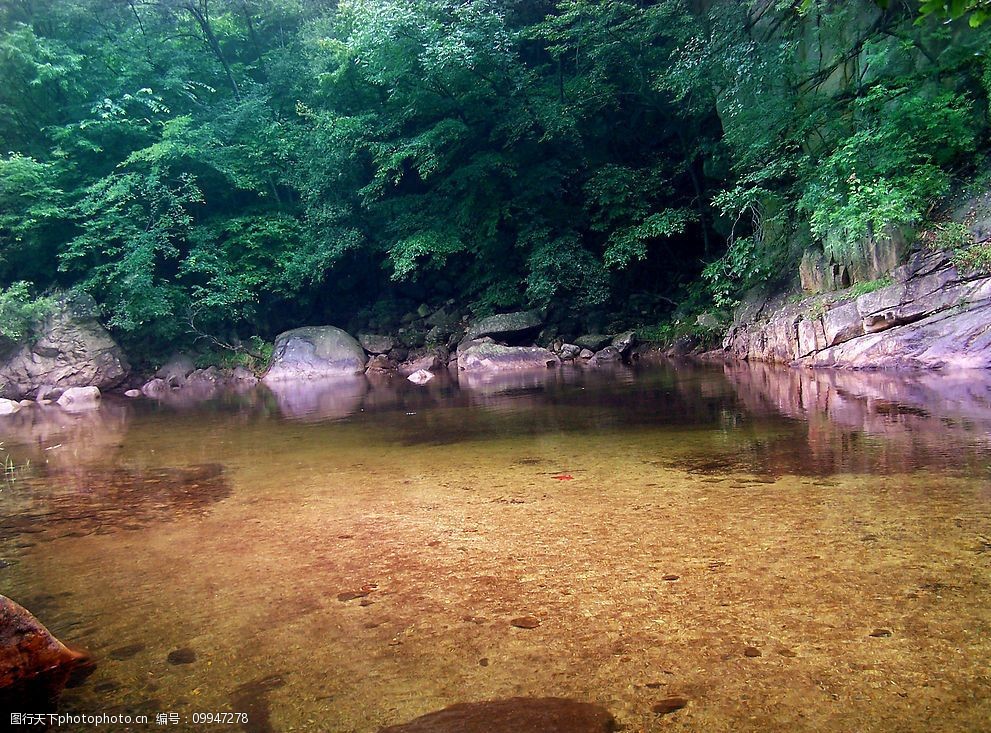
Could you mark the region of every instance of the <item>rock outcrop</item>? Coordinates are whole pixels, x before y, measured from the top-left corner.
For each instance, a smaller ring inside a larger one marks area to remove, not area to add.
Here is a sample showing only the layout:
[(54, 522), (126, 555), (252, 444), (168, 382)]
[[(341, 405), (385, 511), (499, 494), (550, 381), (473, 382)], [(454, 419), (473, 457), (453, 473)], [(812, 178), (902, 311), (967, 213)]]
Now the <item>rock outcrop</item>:
[(609, 733), (617, 729), (615, 720), (607, 710), (594, 704), (559, 698), (513, 698), (502, 700), (458, 704), (420, 717), (406, 724), (383, 728), (379, 733)]
[(343, 377), (358, 375), (364, 371), (367, 356), (358, 341), (341, 329), (331, 326), (297, 328), (280, 334), (275, 341), (273, 355), (263, 380), (268, 383), (286, 381)]
[(945, 253), (916, 252), (901, 266), (891, 272), (891, 284), (855, 298), (850, 292), (831, 293), (792, 303), (767, 301), (742, 309), (723, 344), (725, 351), (736, 358), (811, 366), (866, 369), (893, 368), (991, 368), (991, 277), (983, 273), (959, 272)]
[(473, 341), (465, 344), (458, 350), (457, 363), (460, 371), (496, 371), (542, 369), (558, 366), (560, 362), (559, 357), (550, 351), (541, 347), (507, 346), (489, 341)]
[(55, 710), (59, 694), (73, 675), (91, 668), (87, 654), (69, 649), (59, 641), (27, 610), (7, 597), (0, 595), (0, 709), (36, 712), (51, 712)]
[(24, 398), (46, 384), (56, 388), (92, 386), (105, 390), (119, 385), (128, 375), (130, 368), (123, 351), (97, 320), (97, 308), (93, 299), (83, 293), (62, 297), (55, 311), (44, 323), (39, 337), (31, 343), (16, 348), (0, 361), (0, 396), (17, 399)]

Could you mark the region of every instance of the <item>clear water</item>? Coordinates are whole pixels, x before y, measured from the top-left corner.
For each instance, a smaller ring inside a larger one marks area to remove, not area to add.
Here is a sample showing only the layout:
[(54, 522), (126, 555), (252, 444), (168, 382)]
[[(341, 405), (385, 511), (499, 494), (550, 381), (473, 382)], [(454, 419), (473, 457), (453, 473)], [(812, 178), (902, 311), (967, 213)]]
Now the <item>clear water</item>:
[[(608, 372), (565, 371), (504, 380), (352, 383), (271, 393), (264, 388), (194, 404), (106, 401), (99, 411), (74, 415), (36, 407), (0, 420), (0, 434), (9, 468), (0, 493), (0, 591), (32, 610), (61, 640), (89, 649), (99, 661), (95, 674), (63, 697), (64, 712), (192, 713), (246, 711), (246, 725), (172, 725), (170, 730), (322, 731), (368, 733), (457, 702), (525, 695), (570, 697), (607, 706), (628, 731), (987, 731), (991, 704), (991, 375), (814, 374), (766, 367), (670, 365)], [(690, 699), (687, 708), (665, 717), (650, 712), (654, 703), (673, 694)], [(537, 619), (536, 629), (511, 625), (522, 616)]]

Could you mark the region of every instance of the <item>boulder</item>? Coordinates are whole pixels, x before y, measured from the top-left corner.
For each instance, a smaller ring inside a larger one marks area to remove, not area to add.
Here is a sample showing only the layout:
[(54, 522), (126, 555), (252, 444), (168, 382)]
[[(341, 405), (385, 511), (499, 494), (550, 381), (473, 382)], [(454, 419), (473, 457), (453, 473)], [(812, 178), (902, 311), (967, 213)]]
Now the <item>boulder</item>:
[(588, 363), (592, 366), (596, 366), (611, 363), (616, 363), (622, 361), (622, 354), (618, 348), (614, 346), (607, 346), (594, 354)]
[(35, 399), (39, 401), (42, 400), (47, 400), (52, 401), (57, 400), (61, 395), (64, 390), (53, 385), (41, 385), (35, 394)]
[(22, 408), (21, 404), (17, 401), (1, 398), (0, 399), (0, 415), (10, 415), (19, 412)]
[(466, 340), (473, 340), (485, 336), (490, 336), (499, 340), (515, 340), (536, 334), (543, 324), (543, 315), (538, 311), (532, 310), (490, 316), (473, 322), (467, 329)]
[(54, 712), (62, 690), (74, 675), (92, 671), (92, 665), (85, 653), (70, 649), (59, 641), (28, 611), (7, 597), (0, 595), (0, 709), (39, 712)]
[(39, 337), (32, 342), (15, 348), (11, 353), (0, 361), (0, 396), (20, 399), (34, 392), (43, 384), (59, 388), (92, 385), (104, 389), (115, 387), (129, 374), (130, 367), (123, 352), (97, 320), (97, 306), (90, 296), (82, 294), (74, 294), (60, 299), (55, 311), (43, 324)]
[(414, 384), (421, 385), (425, 384), (434, 378), (434, 374), (429, 371), (420, 369), (414, 372), (407, 377), (408, 380)]
[(581, 352), (581, 347), (574, 344), (570, 344), (564, 343), (560, 348), (558, 353), (562, 360), (572, 360), (578, 358)]
[(391, 351), (395, 345), (395, 341), (392, 337), (387, 335), (367, 334), (358, 334), (358, 340), (361, 346), (370, 354), (376, 355), (379, 354), (385, 354)]
[(380, 372), (378, 373), (395, 372), (399, 366), (385, 354), (376, 354), (370, 358), (366, 366), (366, 372)]
[(346, 377), (362, 374), (366, 363), (366, 354), (358, 341), (341, 329), (331, 326), (297, 328), (280, 334), (275, 341), (272, 358), (263, 379), (268, 383), (306, 379), (316, 379)]
[(538, 369), (545, 369), (560, 365), (559, 357), (546, 349), (538, 347), (505, 346), (491, 342), (475, 341), (462, 346), (458, 353), (458, 369), (464, 371), (492, 371)]
[(164, 380), (169, 384), (173, 386), (181, 386), (185, 383), (186, 379), (195, 369), (195, 364), (193, 360), (190, 356), (183, 354), (174, 354), (167, 361), (155, 374), (155, 376)]
[(458, 704), (422, 716), (406, 724), (382, 728), (379, 733), (610, 733), (616, 730), (616, 722), (608, 711), (596, 705), (562, 698), (512, 698), (501, 700)]
[(215, 389), (225, 381), (223, 376), (216, 366), (211, 366), (204, 369), (197, 369), (190, 373), (186, 378), (184, 386), (192, 389), (207, 390)]
[(129, 389), (124, 392), (124, 395), (129, 398), (138, 398), (143, 395), (142, 391), (138, 389)]
[(586, 348), (582, 348), (579, 354), (579, 358), (586, 360), (590, 359), (594, 356), (594, 352)]
[(256, 375), (248, 368), (239, 365), (233, 369), (231, 376), (231, 380), (239, 384), (245, 385), (249, 385), (257, 383), (258, 379)]
[(430, 353), (400, 364), (399, 371), (401, 375), (408, 376), (418, 371), (426, 371), (431, 372), (438, 371), (443, 368), (444, 362), (437, 353)]
[(615, 335), (611, 341), (611, 346), (615, 347), (621, 354), (625, 354), (636, 342), (636, 335), (634, 331), (631, 330)]
[(159, 398), (170, 392), (170, 387), (164, 379), (158, 378), (153, 378), (142, 386), (141, 391), (145, 396), (152, 398)]
[(611, 336), (600, 334), (587, 334), (577, 338), (574, 343), (580, 347), (594, 352), (599, 350), (611, 342)]
[(65, 390), (56, 402), (59, 406), (68, 411), (76, 411), (93, 409), (99, 406), (101, 398), (101, 391), (95, 386), (88, 386), (84, 387), (71, 387)]

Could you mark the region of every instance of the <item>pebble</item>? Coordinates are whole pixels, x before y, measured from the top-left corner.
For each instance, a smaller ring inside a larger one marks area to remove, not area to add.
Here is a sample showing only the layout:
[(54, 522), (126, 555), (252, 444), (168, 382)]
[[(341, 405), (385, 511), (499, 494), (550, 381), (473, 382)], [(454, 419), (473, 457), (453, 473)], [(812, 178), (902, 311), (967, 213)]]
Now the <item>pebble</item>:
[(532, 629), (536, 628), (542, 624), (540, 620), (533, 616), (523, 616), (511, 620), (510, 624), (515, 627), (525, 629)]
[(659, 701), (652, 706), (652, 712), (658, 715), (663, 715), (672, 713), (685, 707), (688, 703), (687, 699), (680, 697), (672, 697)]
[(871, 637), (880, 638), (892, 637), (892, 631), (888, 629), (878, 628), (871, 632), (870, 635)]
[(752, 646), (748, 646), (744, 648), (744, 656), (750, 658), (756, 658), (762, 656), (762, 652), (756, 647)]
[(661, 577), (665, 581), (676, 581), (680, 579), (680, 576), (675, 574), (668, 574)]

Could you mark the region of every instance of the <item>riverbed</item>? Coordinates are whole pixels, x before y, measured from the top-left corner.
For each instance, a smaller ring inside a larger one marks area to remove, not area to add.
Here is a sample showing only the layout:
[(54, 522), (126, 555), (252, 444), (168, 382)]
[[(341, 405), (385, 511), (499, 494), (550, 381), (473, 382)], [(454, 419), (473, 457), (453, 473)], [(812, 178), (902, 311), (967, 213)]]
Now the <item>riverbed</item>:
[[(202, 400), (126, 401), (109, 396), (97, 411), (74, 414), (36, 406), (0, 420), (5, 475), (0, 489), (0, 591), (32, 610), (61, 640), (90, 650), (97, 671), (62, 697), (64, 712), (143, 714), (245, 712), (249, 722), (212, 727), (181, 722), (170, 729), (367, 733), (458, 702), (522, 696), (571, 698), (603, 705), (630, 731), (973, 731), (987, 729), (991, 708), (991, 374), (899, 375), (670, 363), (634, 369), (552, 371), (503, 379), (438, 378), (421, 388), (399, 379), (247, 390)], [(672, 695), (689, 700), (683, 709), (660, 716), (651, 707)]]

